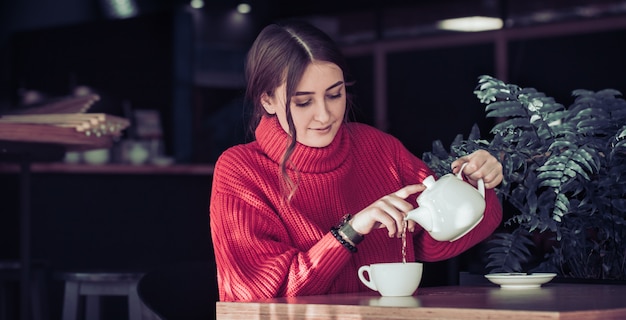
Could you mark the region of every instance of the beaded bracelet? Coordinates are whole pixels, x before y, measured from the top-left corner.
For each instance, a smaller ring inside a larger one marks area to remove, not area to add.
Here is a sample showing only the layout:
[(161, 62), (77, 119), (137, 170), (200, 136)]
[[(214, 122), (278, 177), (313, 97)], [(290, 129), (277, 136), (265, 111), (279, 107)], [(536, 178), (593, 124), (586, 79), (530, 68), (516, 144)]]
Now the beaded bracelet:
[(338, 232), (339, 228), (335, 227), (332, 227), (330, 230), (331, 234), (333, 234), (338, 241), (347, 249), (353, 253), (355, 253), (359, 250), (358, 249), (343, 238)]

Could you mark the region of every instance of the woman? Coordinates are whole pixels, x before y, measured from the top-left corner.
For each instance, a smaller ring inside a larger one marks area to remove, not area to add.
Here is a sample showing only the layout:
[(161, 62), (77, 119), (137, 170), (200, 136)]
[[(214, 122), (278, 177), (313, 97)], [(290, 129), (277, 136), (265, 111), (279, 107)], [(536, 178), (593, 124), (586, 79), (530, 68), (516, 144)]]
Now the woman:
[[(248, 54), (246, 67), (247, 97), (254, 105), (255, 141), (227, 149), (216, 162), (210, 202), (210, 221), (218, 274), (220, 301), (239, 301), (276, 297), (369, 291), (357, 278), (357, 269), (362, 265), (381, 262), (399, 262), (403, 260), (401, 238), (404, 231), (404, 217), (414, 206), (416, 197), (424, 188), (422, 180), (433, 173), (424, 162), (412, 154), (395, 138), (367, 125), (346, 121), (349, 103), (346, 97), (347, 75), (346, 63), (339, 49), (326, 34), (307, 24), (290, 23), (282, 25), (270, 25), (259, 34)], [(451, 242), (437, 242), (419, 226), (409, 219), (406, 229), (413, 241), (407, 241), (406, 261), (438, 261), (456, 256), (483, 240), (499, 225), (502, 216), (501, 207), (493, 190), (502, 180), (502, 166), (492, 155), (482, 150), (456, 160), (452, 165), (454, 174), (467, 161), (463, 173), (471, 184), (482, 178), (487, 189), (485, 216), (479, 225), (461, 239)]]

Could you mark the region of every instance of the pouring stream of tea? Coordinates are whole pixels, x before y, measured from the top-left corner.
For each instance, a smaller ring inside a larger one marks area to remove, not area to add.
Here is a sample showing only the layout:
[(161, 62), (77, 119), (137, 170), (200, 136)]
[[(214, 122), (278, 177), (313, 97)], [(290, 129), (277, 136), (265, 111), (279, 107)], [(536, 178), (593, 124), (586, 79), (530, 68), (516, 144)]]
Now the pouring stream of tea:
[(402, 259), (403, 263), (406, 263), (406, 238), (407, 228), (408, 224), (407, 221), (403, 221), (402, 243)]

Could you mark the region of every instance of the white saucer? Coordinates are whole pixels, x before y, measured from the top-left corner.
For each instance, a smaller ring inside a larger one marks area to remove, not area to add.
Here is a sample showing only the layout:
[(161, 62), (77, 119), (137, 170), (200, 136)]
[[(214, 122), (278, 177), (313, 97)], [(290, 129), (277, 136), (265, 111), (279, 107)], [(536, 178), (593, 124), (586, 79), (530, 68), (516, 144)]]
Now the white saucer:
[(494, 273), (485, 275), (486, 278), (493, 283), (501, 286), (501, 288), (521, 289), (532, 288), (537, 288), (541, 286), (541, 285), (550, 281), (556, 276), (556, 273), (534, 273), (530, 274), (522, 273)]

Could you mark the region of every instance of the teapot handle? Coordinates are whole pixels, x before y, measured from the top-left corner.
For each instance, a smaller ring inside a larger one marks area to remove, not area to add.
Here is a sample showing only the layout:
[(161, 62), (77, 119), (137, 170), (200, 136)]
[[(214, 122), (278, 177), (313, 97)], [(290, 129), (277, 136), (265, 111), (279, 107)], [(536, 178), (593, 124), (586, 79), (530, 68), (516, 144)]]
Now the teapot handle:
[[(481, 197), (485, 198), (485, 190), (484, 183), (483, 179), (479, 179), (477, 182), (477, 186), (479, 193), (483, 196)], [(457, 174), (457, 178), (458, 178), (461, 180), (463, 180), (462, 173), (464, 168), (468, 163), (466, 162), (464, 163), (463, 163), (461, 168)]]

